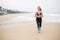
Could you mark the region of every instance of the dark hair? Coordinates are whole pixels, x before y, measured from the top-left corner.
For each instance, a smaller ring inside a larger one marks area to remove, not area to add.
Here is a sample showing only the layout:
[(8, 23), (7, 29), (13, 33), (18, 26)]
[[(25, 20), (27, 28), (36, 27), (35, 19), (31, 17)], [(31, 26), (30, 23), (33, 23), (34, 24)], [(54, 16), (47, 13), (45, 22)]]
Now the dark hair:
[(41, 11), (42, 11), (41, 7), (40, 10)]

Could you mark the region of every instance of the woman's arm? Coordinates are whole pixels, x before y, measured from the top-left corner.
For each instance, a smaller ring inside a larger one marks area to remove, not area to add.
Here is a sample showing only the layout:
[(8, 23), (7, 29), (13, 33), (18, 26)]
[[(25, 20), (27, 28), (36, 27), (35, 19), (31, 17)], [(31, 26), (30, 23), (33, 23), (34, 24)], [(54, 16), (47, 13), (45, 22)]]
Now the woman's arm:
[(35, 14), (35, 17), (39, 17), (41, 16), (37, 16), (37, 11)]
[(43, 17), (43, 12), (41, 12), (41, 17)]
[(39, 15), (39, 17), (43, 17), (43, 14), (41, 10), (41, 15)]
[(37, 12), (35, 13), (35, 17), (39, 17), (37, 18), (43, 17), (43, 14), (41, 10), (41, 15), (37, 16)]

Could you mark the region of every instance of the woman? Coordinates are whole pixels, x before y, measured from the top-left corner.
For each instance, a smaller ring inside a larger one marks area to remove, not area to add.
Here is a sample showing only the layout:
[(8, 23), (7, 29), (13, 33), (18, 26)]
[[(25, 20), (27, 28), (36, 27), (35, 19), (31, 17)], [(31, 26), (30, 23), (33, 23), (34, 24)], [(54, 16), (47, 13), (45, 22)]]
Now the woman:
[(40, 33), (42, 21), (43, 13), (42, 14), (42, 10), (38, 5), (37, 12), (35, 14), (37, 24), (38, 32)]

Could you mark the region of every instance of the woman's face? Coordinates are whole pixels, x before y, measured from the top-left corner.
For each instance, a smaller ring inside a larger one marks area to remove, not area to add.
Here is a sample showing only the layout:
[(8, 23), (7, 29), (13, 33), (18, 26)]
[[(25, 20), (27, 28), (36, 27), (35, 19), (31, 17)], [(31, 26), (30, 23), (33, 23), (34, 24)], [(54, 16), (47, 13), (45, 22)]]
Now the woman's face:
[(37, 11), (40, 11), (40, 7), (36, 8), (39, 10)]

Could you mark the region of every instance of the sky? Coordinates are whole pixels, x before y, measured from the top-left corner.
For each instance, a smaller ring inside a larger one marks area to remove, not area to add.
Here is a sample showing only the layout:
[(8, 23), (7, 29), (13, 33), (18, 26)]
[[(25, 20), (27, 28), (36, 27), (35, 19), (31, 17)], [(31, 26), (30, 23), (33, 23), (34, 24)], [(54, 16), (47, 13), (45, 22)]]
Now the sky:
[(40, 6), (42, 8), (43, 12), (60, 12), (60, 4), (59, 6), (60, 3), (59, 2), (60, 0), (0, 0), (0, 6), (1, 6), (8, 9), (18, 10), (23, 11), (32, 11), (30, 12), (35, 11), (37, 10), (37, 6)]

